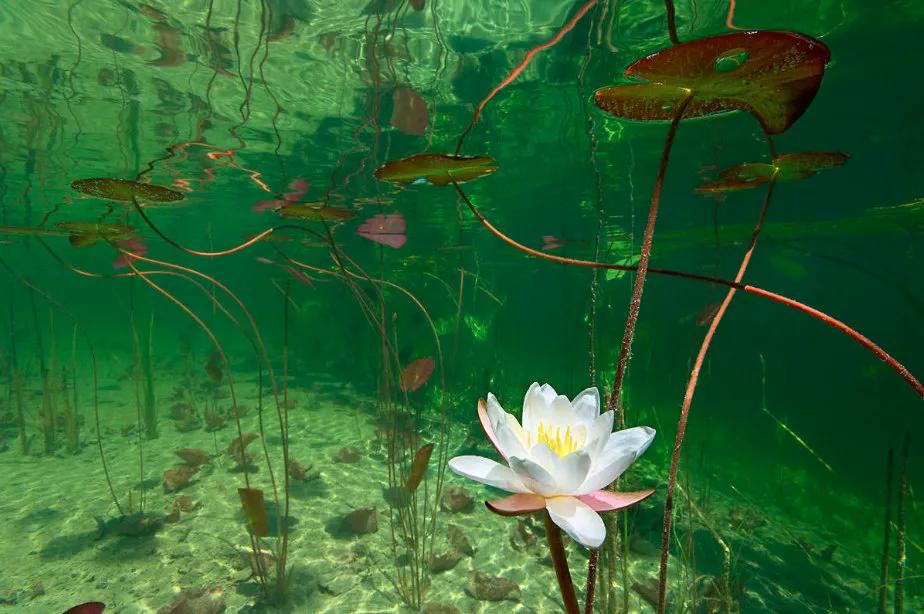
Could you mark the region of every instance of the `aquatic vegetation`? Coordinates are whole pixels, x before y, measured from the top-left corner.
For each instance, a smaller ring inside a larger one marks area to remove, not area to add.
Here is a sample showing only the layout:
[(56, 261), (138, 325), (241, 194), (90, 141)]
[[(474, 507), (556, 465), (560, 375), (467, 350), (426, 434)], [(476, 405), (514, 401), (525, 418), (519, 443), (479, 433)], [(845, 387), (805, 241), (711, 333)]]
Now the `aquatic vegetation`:
[(376, 169), (373, 175), (379, 180), (402, 185), (424, 183), (436, 186), (446, 186), (452, 183), (461, 183), (474, 180), (492, 173), (498, 169), (495, 159), (487, 156), (466, 156), (454, 154), (417, 154), (409, 157), (388, 162)]
[(380, 214), (372, 217), (363, 222), (357, 229), (357, 234), (365, 239), (397, 249), (403, 246), (407, 242), (406, 231), (406, 223), (404, 217), (400, 214), (392, 214), (384, 215)]
[(299, 203), (279, 209), (277, 212), (281, 217), (292, 220), (329, 221), (335, 222), (347, 220), (355, 217), (355, 213), (347, 209), (327, 205), (326, 203), (321, 202), (319, 203)]
[(414, 136), (422, 136), (426, 134), (429, 118), (426, 101), (413, 89), (405, 87), (398, 87), (393, 94), (393, 109), (390, 122), (393, 127), (407, 134)]
[(769, 163), (744, 163), (724, 170), (719, 173), (719, 181), (708, 183), (697, 188), (697, 192), (706, 193), (719, 193), (754, 188), (768, 183), (772, 180), (780, 182), (794, 181), (812, 176), (819, 172), (845, 164), (849, 156), (836, 152), (806, 152), (778, 156)]
[(399, 385), (402, 391), (407, 392), (414, 392), (421, 388), (428, 380), (432, 374), (435, 366), (434, 358), (426, 357), (414, 360), (403, 369), (399, 377)]
[(113, 178), (89, 178), (72, 181), (70, 185), (75, 190), (87, 195), (116, 201), (129, 202), (135, 199), (157, 202), (165, 202), (178, 201), (186, 198), (184, 193), (161, 186), (129, 180)]

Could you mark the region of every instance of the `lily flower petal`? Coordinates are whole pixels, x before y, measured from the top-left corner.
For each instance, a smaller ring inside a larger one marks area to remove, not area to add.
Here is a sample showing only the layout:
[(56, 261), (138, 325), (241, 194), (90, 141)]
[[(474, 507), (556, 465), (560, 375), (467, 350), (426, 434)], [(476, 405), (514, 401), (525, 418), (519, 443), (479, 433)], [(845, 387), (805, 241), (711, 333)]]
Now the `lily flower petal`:
[(500, 515), (508, 516), (512, 516), (528, 514), (543, 510), (546, 506), (546, 500), (542, 496), (531, 494), (515, 494), (502, 499), (491, 501), (486, 501), (485, 504), (491, 511)]
[(487, 458), (475, 456), (459, 456), (450, 460), (448, 464), (449, 469), (458, 475), (472, 479), (481, 483), (515, 493), (526, 493), (531, 492), (523, 484), (512, 469)]
[(600, 490), (584, 495), (576, 497), (596, 512), (615, 511), (624, 509), (642, 501), (652, 495), (655, 491), (651, 488), (650, 490), (630, 492), (615, 492)]
[[(477, 409), (480, 422), (485, 433), (495, 448), (502, 457), (507, 461), (507, 457), (502, 450), (499, 441), (495, 432), (485, 403), (483, 399), (479, 399)], [(489, 401), (491, 396), (494, 396), (489, 394)]]
[(578, 495), (586, 494), (603, 488), (615, 481), (634, 461), (637, 458), (632, 450), (625, 450), (621, 456), (611, 456), (604, 459), (598, 459), (589, 473), (585, 481), (573, 494)]
[(574, 497), (568, 496), (547, 498), (546, 503), (546, 508), (553, 522), (568, 534), (571, 538), (585, 547), (598, 548), (604, 541), (606, 534), (605, 526), (600, 516), (587, 504)]
[(579, 420), (590, 423), (594, 421), (600, 414), (600, 398), (598, 389), (594, 387), (586, 389), (577, 395), (572, 402), (573, 411)]
[(527, 456), (527, 452), (521, 437), (517, 434), (515, 429), (519, 429), (519, 424), (512, 418), (506, 422), (496, 426), (495, 433), (499, 446), (498, 450), (505, 459), (515, 456), (523, 458)]
[[(509, 458), (510, 468), (519, 480), (526, 488), (528, 492), (532, 492), (546, 497), (558, 494), (556, 481), (552, 475), (539, 464), (529, 459), (514, 457)], [(514, 492), (524, 492), (522, 491), (511, 491)]]
[(624, 451), (631, 450), (634, 452), (636, 458), (646, 450), (653, 440), (655, 435), (655, 430), (649, 427), (633, 427), (628, 429), (615, 432), (611, 434), (602, 452), (602, 456), (621, 456)]

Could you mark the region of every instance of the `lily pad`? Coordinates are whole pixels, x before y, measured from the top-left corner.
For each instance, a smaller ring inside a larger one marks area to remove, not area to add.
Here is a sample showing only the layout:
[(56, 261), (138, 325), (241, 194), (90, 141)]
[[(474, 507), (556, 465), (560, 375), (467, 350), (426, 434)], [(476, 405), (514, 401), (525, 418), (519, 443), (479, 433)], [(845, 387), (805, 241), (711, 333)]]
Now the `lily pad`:
[(350, 219), (354, 217), (355, 213), (350, 210), (336, 207), (326, 206), (321, 202), (316, 203), (305, 203), (294, 205), (279, 209), (277, 213), (281, 216), (288, 219), (320, 221), (342, 221)]
[(624, 76), (647, 81), (598, 89), (594, 98), (598, 107), (614, 116), (639, 120), (671, 120), (683, 100), (691, 96), (681, 119), (699, 117), (721, 112), (737, 110), (749, 112), (759, 120), (767, 134), (783, 133), (802, 115), (817, 93), (830, 53), (823, 43), (805, 35), (789, 32), (749, 31), (716, 36), (664, 49), (635, 62), (625, 70)]
[(390, 161), (376, 169), (374, 176), (380, 180), (403, 185), (426, 183), (436, 186), (446, 186), (453, 182), (462, 183), (476, 179), (494, 172), (498, 167), (495, 159), (487, 156), (469, 156), (446, 154), (417, 154), (406, 158)]
[(112, 224), (103, 224), (91, 222), (63, 222), (55, 224), (58, 228), (68, 234), (70, 243), (75, 248), (87, 247), (101, 241), (111, 242), (116, 241), (123, 241), (135, 238), (134, 228), (126, 225)]
[(186, 196), (182, 193), (159, 185), (140, 183), (135, 181), (112, 178), (89, 178), (76, 180), (71, 183), (71, 187), (77, 191), (92, 196), (112, 200), (129, 202), (134, 198), (147, 201), (164, 202), (183, 200)]
[(776, 172), (776, 181), (794, 181), (814, 175), (819, 172), (842, 165), (847, 161), (848, 155), (837, 152), (806, 152), (804, 153), (784, 154), (774, 159), (772, 163), (745, 163), (723, 170), (719, 175), (719, 181), (700, 186), (697, 191), (701, 193), (721, 193), (752, 188), (769, 182)]

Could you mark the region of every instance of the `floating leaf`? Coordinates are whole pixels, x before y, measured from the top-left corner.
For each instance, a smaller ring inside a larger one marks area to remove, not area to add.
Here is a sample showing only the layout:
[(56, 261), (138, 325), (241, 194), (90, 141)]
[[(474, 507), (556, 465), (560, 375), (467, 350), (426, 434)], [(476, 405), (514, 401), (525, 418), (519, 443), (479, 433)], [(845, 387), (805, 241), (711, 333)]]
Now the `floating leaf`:
[(76, 248), (86, 247), (101, 241), (112, 242), (127, 241), (135, 238), (133, 226), (114, 224), (102, 224), (91, 222), (62, 222), (56, 224), (56, 227), (68, 235), (71, 245)]
[(285, 218), (290, 219), (320, 221), (341, 221), (350, 219), (356, 216), (354, 212), (346, 209), (335, 207), (327, 206), (323, 203), (301, 203), (299, 204), (290, 206), (279, 209), (276, 213)]
[(645, 79), (645, 83), (628, 84), (599, 89), (595, 94), (595, 103), (603, 110), (615, 116), (640, 120), (672, 120), (677, 106), (688, 96), (692, 96), (683, 114), (683, 118), (699, 117), (719, 112), (737, 110), (749, 112), (759, 120), (767, 134), (783, 133), (802, 115), (817, 93), (829, 55), (827, 47), (819, 41), (804, 35), (788, 32), (749, 31), (720, 35), (664, 49), (635, 62), (623, 73), (627, 77)]
[(401, 185), (416, 183), (427, 183), (437, 186), (446, 186), (454, 181), (460, 183), (476, 179), (491, 173), (498, 169), (495, 159), (487, 156), (468, 156), (445, 154), (417, 154), (403, 159), (390, 161), (379, 167), (373, 174), (377, 179)]
[(268, 536), (269, 532), (267, 515), (264, 503), (264, 495), (262, 490), (250, 488), (238, 488), (239, 494), (244, 511), (249, 523), (252, 534), (256, 536), (263, 537)]
[(724, 170), (718, 175), (721, 180), (698, 187), (697, 191), (703, 193), (717, 193), (742, 190), (760, 186), (770, 181), (776, 171), (776, 181), (794, 181), (814, 175), (821, 171), (843, 165), (849, 157), (845, 154), (836, 152), (807, 152), (781, 155), (774, 159), (772, 163), (744, 163)]
[(406, 242), (406, 223), (404, 217), (399, 213), (386, 215), (376, 215), (366, 220), (357, 230), (358, 235), (371, 241), (389, 246), (396, 249), (402, 247)]
[[(125, 251), (138, 256), (145, 256), (148, 251), (147, 245), (141, 240), (132, 238), (121, 240), (116, 243), (119, 248)], [(120, 252), (119, 255), (113, 260), (113, 269), (127, 268), (129, 265), (129, 256)]]
[(110, 178), (89, 178), (76, 180), (71, 183), (72, 188), (82, 193), (96, 197), (119, 201), (130, 201), (134, 198), (141, 200), (164, 202), (181, 200), (186, 196), (182, 193), (159, 185), (141, 183), (129, 180)]
[(430, 443), (425, 445), (418, 449), (413, 460), (406, 484), (406, 488), (409, 494), (413, 494), (419, 486), (425, 474), (435, 444)]
[(419, 389), (430, 377), (435, 367), (435, 362), (433, 358), (426, 357), (418, 359), (410, 363), (401, 373), (399, 377), (399, 384), (402, 391), (407, 392), (413, 392)]
[(428, 121), (428, 113), (426, 101), (414, 90), (406, 87), (398, 87), (393, 94), (393, 109), (390, 121), (391, 125), (402, 132), (415, 136), (423, 136), (426, 132)]

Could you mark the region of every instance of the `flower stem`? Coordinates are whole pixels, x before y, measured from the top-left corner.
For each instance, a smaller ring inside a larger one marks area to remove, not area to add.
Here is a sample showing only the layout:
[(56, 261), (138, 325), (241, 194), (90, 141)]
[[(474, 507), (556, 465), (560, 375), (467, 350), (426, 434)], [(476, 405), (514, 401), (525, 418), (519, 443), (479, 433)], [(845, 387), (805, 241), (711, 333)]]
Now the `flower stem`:
[(557, 576), (566, 614), (581, 614), (568, 565), (562, 541), (561, 532), (559, 528), (552, 520), (549, 514), (546, 510), (543, 514), (548, 544), (555, 571)]

